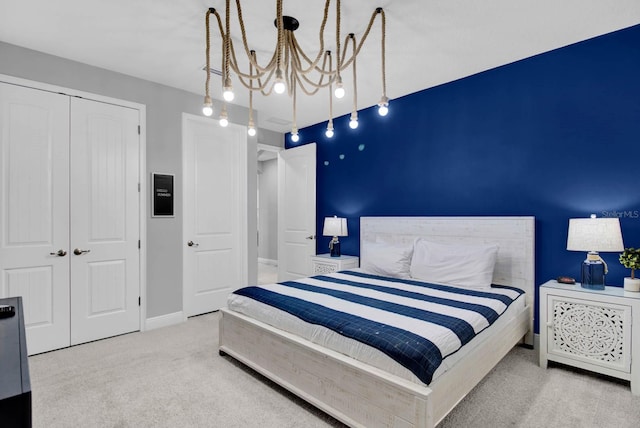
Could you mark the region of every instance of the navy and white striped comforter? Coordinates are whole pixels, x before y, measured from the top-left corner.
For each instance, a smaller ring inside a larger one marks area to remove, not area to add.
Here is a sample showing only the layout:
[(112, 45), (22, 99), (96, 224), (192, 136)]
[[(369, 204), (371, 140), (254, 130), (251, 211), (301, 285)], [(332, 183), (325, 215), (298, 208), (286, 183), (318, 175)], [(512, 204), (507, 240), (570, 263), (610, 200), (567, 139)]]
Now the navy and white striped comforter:
[(511, 287), (493, 286), (490, 292), (480, 291), (426, 283), (419, 281), (382, 277), (358, 271), (343, 271), (333, 274), (323, 275), (275, 284), (247, 287), (237, 290), (234, 294), (247, 297), (289, 313), (309, 323), (323, 326), (349, 338), (362, 342), (381, 351), (415, 374), (425, 385), (430, 383), (436, 370), (444, 358), (454, 353), (494, 322), (524, 291)]

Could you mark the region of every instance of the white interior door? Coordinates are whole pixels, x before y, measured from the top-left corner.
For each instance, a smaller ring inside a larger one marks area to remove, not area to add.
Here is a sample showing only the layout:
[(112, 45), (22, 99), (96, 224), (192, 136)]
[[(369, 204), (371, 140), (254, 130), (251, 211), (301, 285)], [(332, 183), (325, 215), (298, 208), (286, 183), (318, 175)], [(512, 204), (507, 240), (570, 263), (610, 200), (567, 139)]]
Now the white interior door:
[(124, 333), (139, 330), (139, 299), (140, 293), (139, 270), (139, 189), (138, 185), (139, 169), (139, 110), (73, 97), (71, 105), (71, 232), (69, 257), (71, 265), (71, 345)]
[(228, 293), (247, 284), (247, 139), (246, 128), (231, 124), (224, 129), (212, 120), (185, 114), (183, 118), (183, 167), (184, 213), (183, 238), (185, 247), (183, 268), (184, 310), (187, 317), (213, 311), (225, 306)]
[(316, 202), (316, 144), (313, 143), (282, 151), (278, 153), (278, 281), (284, 281), (309, 276), (311, 272), (311, 256), (315, 254)]
[(69, 258), (68, 252), (69, 229), (69, 130), (69, 97), (0, 82), (0, 297), (23, 296), (28, 353), (32, 354), (69, 346)]

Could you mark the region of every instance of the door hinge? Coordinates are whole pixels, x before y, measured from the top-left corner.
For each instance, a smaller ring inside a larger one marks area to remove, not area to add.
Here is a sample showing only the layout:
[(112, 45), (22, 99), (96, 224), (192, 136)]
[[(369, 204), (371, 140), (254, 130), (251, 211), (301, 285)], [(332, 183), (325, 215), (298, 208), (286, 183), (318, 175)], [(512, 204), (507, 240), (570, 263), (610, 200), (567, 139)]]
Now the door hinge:
[(137, 128), (138, 129), (138, 133), (140, 136), (141, 132), (141, 128), (139, 124)]
[(141, 240), (138, 240), (138, 247), (140, 250), (141, 246)]
[(138, 300), (139, 306), (141, 306), (141, 299), (140, 295)]
[(141, 189), (141, 184), (139, 183), (137, 184), (138, 188), (138, 192), (140, 193)]

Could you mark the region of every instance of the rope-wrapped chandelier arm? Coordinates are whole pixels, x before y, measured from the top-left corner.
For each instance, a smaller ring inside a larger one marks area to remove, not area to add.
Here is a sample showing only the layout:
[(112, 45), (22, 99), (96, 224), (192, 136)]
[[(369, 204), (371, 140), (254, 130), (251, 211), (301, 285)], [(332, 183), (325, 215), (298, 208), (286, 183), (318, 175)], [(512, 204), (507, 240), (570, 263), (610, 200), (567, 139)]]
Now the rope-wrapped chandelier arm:
[(377, 8), (377, 12), (381, 14), (381, 25), (382, 31), (381, 44), (381, 48), (382, 54), (381, 52), (382, 59), (381, 57), (382, 77), (382, 90), (383, 98), (387, 99), (386, 90), (386, 42), (385, 44), (386, 38), (386, 17), (382, 8)]
[[(255, 57), (251, 55), (252, 50), (249, 48), (245, 28), (240, 0), (236, 0), (236, 6), (243, 45), (248, 58), (250, 62), (256, 70), (258, 74), (262, 75), (263, 74), (271, 70), (271, 68), (275, 66), (277, 55), (277, 49), (274, 53), (272, 59), (266, 67), (261, 67), (258, 63)], [(236, 73), (240, 73), (237, 70)], [(244, 76), (248, 78), (245, 74)], [(234, 54), (235, 57), (235, 51)]]
[[(229, 73), (229, 67), (236, 73), (240, 81), (245, 88), (250, 89), (251, 85), (243, 79), (256, 79), (259, 85), (252, 90), (260, 90), (263, 95), (269, 95), (270, 91), (266, 93), (264, 91), (270, 80), (275, 68), (277, 51), (275, 52), (266, 67), (261, 67), (257, 62), (254, 55), (252, 56), (246, 42), (246, 33), (244, 29), (244, 22), (241, 16), (241, 8), (239, 0), (236, 1), (240, 25), (243, 36), (243, 43), (247, 52), (250, 63), (256, 68), (256, 74), (250, 73), (248, 74), (241, 71), (238, 65), (235, 51), (230, 34), (230, 13), (229, 0), (226, 1), (227, 6), (225, 16), (226, 22), (224, 27), (220, 16), (216, 10), (211, 8), (216, 17), (218, 22), (218, 26), (222, 39), (222, 50), (223, 54), (222, 61), (222, 68), (223, 72), (222, 81), (224, 86), (226, 80), (230, 78)], [(263, 86), (260, 80), (267, 72), (269, 74)]]
[[(293, 48), (292, 50), (299, 55), (306, 61), (309, 66), (305, 69), (302, 68), (302, 61), (298, 61), (299, 67), (297, 68), (298, 74), (305, 76), (313, 72), (315, 72), (329, 76), (333, 76), (335, 74), (332, 70), (326, 71), (324, 68), (324, 66), (321, 68), (317, 66), (317, 63), (314, 65), (310, 63), (310, 59), (306, 55), (299, 45), (296, 38), (294, 34), (292, 34), (292, 39), (291, 41)], [(324, 55), (326, 52), (321, 53)]]
[(325, 5), (323, 18), (319, 32), (319, 40), (320, 46), (316, 58), (312, 61), (305, 53), (297, 42), (295, 35), (291, 31), (293, 50), (304, 58), (308, 65), (307, 69), (299, 68), (296, 70), (301, 74), (307, 74), (313, 71), (313, 70), (320, 71), (317, 67), (317, 65), (320, 61), (325, 53), (324, 46), (325, 46), (324, 37), (324, 31), (328, 18), (328, 13), (330, 5), (330, 0), (326, 0)]
[[(289, 96), (292, 96), (292, 84), (293, 80), (292, 76), (295, 71), (292, 66), (290, 69), (291, 57), (291, 52), (290, 45), (283, 40), (284, 58), (284, 67), (283, 74)], [(283, 32), (283, 36), (288, 40), (288, 34), (292, 33), (291, 31)]]
[(297, 85), (297, 80), (295, 76), (294, 76), (293, 80), (292, 95), (293, 100), (292, 107), (292, 121), (293, 129), (297, 129), (297, 93), (296, 89)]
[[(332, 121), (333, 113), (333, 96), (332, 85), (333, 79), (329, 79), (329, 116), (327, 129), (326, 134), (327, 137), (330, 138), (333, 136), (333, 119)], [(329, 64), (329, 69), (332, 69), (332, 59), (330, 51), (327, 51), (327, 55)]]
[[(275, 53), (266, 67), (262, 68), (262, 71), (256, 71), (256, 73), (251, 72), (248, 74), (241, 71), (238, 63), (233, 43), (231, 40), (231, 63), (230, 61), (231, 68), (240, 78), (249, 79), (257, 79), (262, 78), (265, 74), (270, 72), (272, 74), (275, 69), (276, 60)], [(249, 61), (250, 66), (254, 67), (257, 62), (254, 55), (251, 61)]]
[(276, 62), (276, 70), (282, 70), (282, 50), (284, 43), (284, 22), (282, 10), (282, 0), (277, 0), (276, 4), (277, 22), (277, 40), (276, 53), (277, 57)]
[[(353, 112), (357, 112), (357, 66), (356, 68), (357, 63), (357, 59), (354, 54), (353, 60), (352, 71), (353, 83), (352, 81), (353, 89)], [(350, 33), (348, 37), (352, 42), (353, 51), (355, 54), (356, 47), (357, 45), (355, 35), (354, 33)], [(348, 44), (349, 43), (345, 42), (345, 53)]]
[(207, 10), (205, 19), (206, 33), (206, 46), (205, 50), (206, 54), (206, 73), (205, 94), (205, 98), (210, 98), (210, 80), (211, 76), (210, 59), (210, 17), (211, 13), (218, 13), (212, 8)]
[(354, 59), (360, 52), (371, 30), (377, 16), (381, 14), (381, 18), (382, 24), (381, 23), (382, 46), (382, 54), (384, 59), (385, 52), (384, 43), (386, 28), (386, 21), (384, 12), (383, 8), (379, 7), (373, 12), (369, 22), (360, 42), (358, 43), (357, 48), (349, 59), (349, 60), (343, 62), (341, 66), (341, 70), (343, 70), (350, 66)]
[(341, 78), (340, 74), (341, 66), (340, 43), (340, 36), (341, 14), (341, 10), (340, 6), (341, 4), (340, 0), (336, 0), (336, 77), (339, 81)]
[[(329, 60), (329, 70), (331, 70), (330, 51), (326, 51), (324, 57), (322, 65), (322, 73), (317, 83), (311, 80), (304, 74), (298, 74), (298, 80), (301, 88), (306, 95), (313, 95), (317, 93), (319, 89), (329, 87), (333, 80), (329, 73), (325, 71), (326, 66)], [(303, 80), (308, 84), (314, 89), (308, 89), (303, 85)], [(323, 83), (325, 77), (328, 77), (326, 83)]]
[(223, 86), (227, 86), (229, 82), (230, 78), (229, 71), (230, 63), (230, 0), (226, 0), (225, 21), (226, 27), (226, 31), (223, 37), (224, 46), (223, 63), (223, 74), (222, 78)]

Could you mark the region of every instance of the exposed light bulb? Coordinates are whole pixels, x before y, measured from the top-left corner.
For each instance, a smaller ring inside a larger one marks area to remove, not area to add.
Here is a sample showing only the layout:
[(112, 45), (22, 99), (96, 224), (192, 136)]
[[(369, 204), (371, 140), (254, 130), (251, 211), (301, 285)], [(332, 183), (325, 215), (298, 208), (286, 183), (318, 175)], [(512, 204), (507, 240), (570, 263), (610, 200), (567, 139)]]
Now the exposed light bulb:
[(349, 127), (352, 129), (356, 129), (358, 126), (358, 120), (357, 111), (353, 111), (350, 118)]
[(227, 114), (226, 109), (227, 108), (223, 108), (223, 110), (220, 115), (219, 122), (220, 126), (223, 127), (227, 127), (229, 123)]
[(335, 97), (339, 99), (343, 98), (345, 95), (345, 90), (343, 86), (341, 81), (338, 81), (336, 88), (334, 92)]
[(326, 137), (328, 138), (332, 138), (334, 135), (334, 131), (332, 127), (328, 127), (325, 133)]
[(223, 95), (223, 99), (224, 97), (225, 101), (229, 102), (233, 101), (234, 97), (234, 93), (231, 87), (225, 87), (224, 90)]
[(388, 109), (389, 99), (385, 96), (383, 96), (378, 104), (379, 109), (378, 110), (378, 114), (381, 116), (386, 116), (388, 113)]
[(219, 119), (219, 123), (221, 127), (225, 127), (228, 126), (229, 122), (228, 120), (228, 116), (225, 103), (223, 105)]
[(291, 141), (295, 143), (299, 141), (299, 138), (297, 126), (294, 125), (292, 128), (290, 137)]
[(255, 136), (257, 132), (255, 128), (256, 127), (250, 126), (247, 131), (249, 136)]
[(231, 80), (229, 76), (226, 76), (223, 83), (223, 97), (225, 101), (229, 102), (233, 100), (234, 99), (234, 95)]
[(278, 94), (282, 94), (285, 92), (286, 88), (283, 78), (282, 70), (278, 69), (277, 68), (276, 73), (275, 82), (273, 88), (274, 92)]
[(283, 81), (281, 80), (277, 80), (274, 85), (274, 92), (278, 94), (283, 94), (285, 91), (286, 87)]
[(205, 116), (211, 116), (213, 113), (213, 106), (211, 98), (207, 95), (205, 98), (203, 105), (202, 112)]

